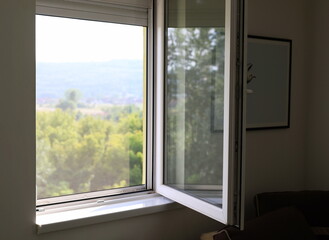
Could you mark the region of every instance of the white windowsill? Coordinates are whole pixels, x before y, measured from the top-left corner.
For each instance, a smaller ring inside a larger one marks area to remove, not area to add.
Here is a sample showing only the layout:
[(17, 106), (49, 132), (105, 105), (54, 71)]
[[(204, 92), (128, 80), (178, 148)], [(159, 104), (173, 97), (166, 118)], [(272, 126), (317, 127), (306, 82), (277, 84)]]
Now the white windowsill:
[(153, 194), (147, 194), (139, 196), (122, 198), (119, 200), (115, 200), (100, 204), (98, 206), (86, 207), (75, 209), (65, 209), (65, 208), (54, 211), (38, 213), (36, 217), (37, 231), (38, 234), (56, 231), (88, 225), (122, 219), (154, 213), (174, 209), (182, 206), (158, 194)]

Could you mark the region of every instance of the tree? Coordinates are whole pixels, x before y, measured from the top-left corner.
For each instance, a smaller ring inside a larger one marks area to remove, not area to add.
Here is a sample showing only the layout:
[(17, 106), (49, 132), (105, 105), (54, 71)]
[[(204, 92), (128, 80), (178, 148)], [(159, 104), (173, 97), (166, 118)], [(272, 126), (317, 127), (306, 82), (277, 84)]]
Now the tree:
[[(142, 113), (141, 109), (131, 106), (114, 106), (115, 111), (117, 111), (118, 118), (109, 121), (107, 116), (98, 117), (82, 114), (80, 118), (76, 118), (76, 111), (63, 111), (61, 108), (54, 111), (37, 112), (37, 121), (36, 125), (37, 133), (37, 176), (38, 198), (45, 198), (55, 196), (123, 187), (142, 184), (143, 154), (143, 126)], [(108, 113), (111, 113), (111, 107), (108, 107)]]
[(81, 98), (82, 94), (81, 93), (78, 89), (70, 89), (66, 91), (64, 95), (64, 99), (60, 99), (58, 105), (57, 103), (56, 108), (59, 108), (63, 110), (64, 111), (72, 111), (76, 110), (78, 103)]

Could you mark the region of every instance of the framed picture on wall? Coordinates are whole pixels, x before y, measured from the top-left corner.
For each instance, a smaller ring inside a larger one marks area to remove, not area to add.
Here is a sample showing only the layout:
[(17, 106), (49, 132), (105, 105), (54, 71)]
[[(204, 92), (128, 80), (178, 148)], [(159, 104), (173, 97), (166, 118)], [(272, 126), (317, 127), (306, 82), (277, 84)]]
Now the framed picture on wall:
[(247, 129), (251, 130), (258, 129), (283, 128), (290, 128), (290, 99), (291, 77), (291, 62), (292, 40), (284, 39), (255, 36), (248, 36), (248, 51), (247, 66), (248, 70), (247, 79), (247, 114), (246, 118), (247, 124)]

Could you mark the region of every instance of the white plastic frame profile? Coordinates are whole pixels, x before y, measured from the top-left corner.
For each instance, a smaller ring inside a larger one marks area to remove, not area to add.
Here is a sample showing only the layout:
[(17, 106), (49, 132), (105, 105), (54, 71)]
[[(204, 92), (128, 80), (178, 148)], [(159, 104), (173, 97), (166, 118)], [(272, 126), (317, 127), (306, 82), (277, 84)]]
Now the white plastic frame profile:
[[(67, 205), (71, 208), (80, 208), (83, 204), (104, 201), (104, 202), (115, 199), (118, 197), (124, 199), (123, 194), (127, 194), (137, 196), (141, 194), (152, 192), (153, 184), (153, 135), (154, 137), (153, 129), (154, 119), (153, 121), (154, 98), (153, 89), (154, 85), (153, 76), (153, 9), (150, 0), (125, 0), (122, 8), (133, 3), (139, 5), (128, 8), (132, 11), (140, 11), (144, 16), (147, 11), (147, 25), (142, 17), (143, 21), (134, 22), (135, 18), (126, 18), (122, 15), (118, 18), (103, 8), (97, 3), (104, 2), (105, 6), (110, 6), (119, 2), (115, 0), (103, 0), (97, 1), (93, 7), (93, 1), (85, 0), (36, 0), (36, 15), (41, 15), (95, 21), (133, 25), (147, 27), (146, 46), (146, 60), (147, 64), (146, 71), (146, 87), (145, 91), (146, 101), (146, 122), (147, 127), (146, 146), (146, 164), (144, 176), (146, 182), (137, 186), (128, 187), (105, 190), (92, 192), (80, 193), (69, 195), (40, 199), (36, 199), (36, 203), (37, 209), (46, 209), (60, 208)], [(101, 12), (93, 11), (94, 7), (101, 10)], [(82, 5), (87, 3), (90, 5), (86, 6)], [(81, 201), (77, 205), (75, 201)], [(82, 11), (84, 9), (87, 11)]]
[(155, 31), (156, 39), (156, 93), (156, 111), (155, 109), (156, 120), (155, 133), (156, 131), (155, 154), (155, 167), (156, 171), (155, 186), (155, 190), (160, 194), (190, 208), (216, 220), (222, 223), (233, 225), (235, 220), (234, 217), (234, 199), (235, 181), (234, 170), (236, 158), (235, 146), (236, 142), (236, 115), (236, 69), (237, 25), (235, 19), (237, 19), (237, 0), (225, 0), (225, 41), (224, 102), (224, 116), (223, 171), (223, 179), (222, 208), (213, 205), (174, 189), (165, 185), (163, 181), (164, 141), (164, 105), (165, 107), (164, 96), (165, 73), (164, 66), (165, 52), (164, 48), (165, 44), (165, 5), (164, 0), (158, 0), (155, 5), (156, 15)]

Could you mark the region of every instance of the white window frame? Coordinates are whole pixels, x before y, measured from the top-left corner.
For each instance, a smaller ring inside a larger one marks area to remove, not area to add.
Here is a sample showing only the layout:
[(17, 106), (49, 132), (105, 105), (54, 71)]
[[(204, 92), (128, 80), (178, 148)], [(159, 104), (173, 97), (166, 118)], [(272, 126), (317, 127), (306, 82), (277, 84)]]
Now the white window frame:
[[(226, 4), (225, 35), (229, 36), (225, 41), (225, 101), (230, 103), (225, 105), (225, 114), (224, 129), (228, 129), (224, 135), (224, 152), (223, 181), (223, 208), (220, 209), (212, 205), (166, 186), (163, 182), (163, 164), (164, 114), (164, 53), (164, 32), (165, 28), (164, 23), (165, 10), (164, 5), (164, 0), (154, 0), (155, 22), (153, 27), (153, 8), (148, 8), (148, 67), (147, 108), (148, 112), (146, 121), (148, 126), (147, 135), (147, 173), (146, 192), (140, 189), (131, 189), (127, 188), (111, 191), (115, 196), (106, 196), (91, 200), (86, 201), (82, 203), (95, 202), (106, 202), (112, 199), (126, 199), (126, 196), (131, 197), (132, 195), (120, 195), (128, 192), (133, 194), (136, 190), (138, 195), (152, 192), (154, 186), (156, 192), (188, 207), (204, 214), (225, 224), (239, 224), (239, 220), (243, 221), (243, 215), (239, 206), (243, 206), (243, 181), (244, 135), (245, 124), (243, 119), (245, 108), (245, 99), (243, 79), (243, 61), (244, 55), (242, 46), (245, 40), (238, 41), (237, 33), (243, 21), (244, 8), (240, 9), (238, 15), (238, 6), (244, 0), (225, 0)], [(83, 16), (73, 9), (66, 10), (53, 3), (57, 1), (49, 0), (37, 0), (37, 14), (66, 17), (70, 16), (76, 18), (132, 24), (133, 20), (144, 21), (137, 17), (123, 20), (122, 16), (113, 19), (114, 14), (99, 9), (112, 4), (121, 4), (119, 0), (91, 0), (99, 6), (89, 13), (83, 12)], [(76, 5), (86, 6), (89, 0), (58, 0), (66, 3), (70, 6)], [(78, 194), (83, 200), (98, 197), (87, 194)], [(136, 2), (135, 8), (143, 8), (142, 0)], [(130, 10), (129, 4), (130, 0), (121, 2)], [(71, 208), (77, 208), (78, 203), (70, 203)], [(236, 49), (240, 43), (239, 54)], [(39, 205), (50, 204), (45, 201)], [(238, 219), (236, 210), (240, 211)], [(245, 38), (245, 34), (239, 37)], [(238, 172), (239, 178), (235, 177)], [(237, 84), (238, 78), (241, 82)], [(108, 14), (113, 15), (109, 18)]]
[(241, 199), (237, 200), (237, 185), (236, 174), (240, 174), (235, 170), (241, 167), (236, 163), (242, 161), (239, 149), (235, 148), (242, 143), (242, 139), (237, 139), (239, 135), (236, 128), (237, 124), (242, 124), (240, 120), (236, 118), (237, 111), (236, 109), (238, 105), (242, 104), (242, 97), (236, 98), (240, 91), (237, 91), (237, 48), (238, 44), (236, 35), (238, 23), (236, 19), (237, 7), (237, 1), (229, 0), (225, 0), (225, 37), (225, 71), (224, 82), (225, 89), (224, 92), (224, 102), (229, 103), (224, 106), (225, 117), (224, 122), (224, 139), (223, 174), (222, 197), (222, 208), (218, 207), (168, 186), (164, 182), (164, 169), (163, 165), (164, 157), (164, 109), (164, 91), (163, 87), (165, 83), (164, 60), (165, 56), (164, 43), (165, 36), (164, 9), (164, 0), (160, 0), (157, 5), (156, 28), (157, 45), (156, 70), (157, 73), (156, 98), (156, 170), (155, 174), (156, 192), (166, 197), (182, 204), (222, 223), (232, 225), (239, 224), (240, 213), (235, 213), (235, 209), (236, 205), (242, 203)]
[[(64, 205), (72, 206), (71, 202), (77, 205), (76, 201), (85, 203), (98, 202), (102, 201), (106, 202), (113, 196), (123, 195), (136, 193), (149, 192), (153, 191), (153, 135), (153, 71), (153, 16), (152, 7), (141, 0), (137, 1), (125, 0), (123, 5), (119, 5), (118, 1), (108, 0), (97, 1), (94, 5), (91, 1), (85, 0), (37, 0), (36, 5), (36, 15), (40, 15), (79, 19), (86, 20), (133, 25), (147, 27), (147, 53), (146, 86), (145, 90), (146, 102), (146, 146), (146, 159), (145, 184), (136, 186), (112, 189), (94, 192), (88, 192), (41, 199), (36, 200), (37, 211), (43, 211), (46, 209), (52, 209), (54, 204), (57, 204), (60, 208)], [(123, 10), (119, 14), (115, 13), (119, 10)], [(134, 5), (128, 6), (129, 1)], [(129, 15), (128, 17), (124, 14)]]

